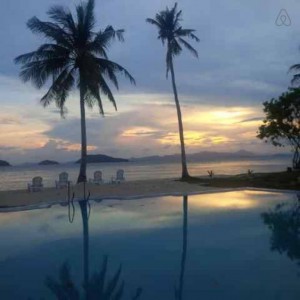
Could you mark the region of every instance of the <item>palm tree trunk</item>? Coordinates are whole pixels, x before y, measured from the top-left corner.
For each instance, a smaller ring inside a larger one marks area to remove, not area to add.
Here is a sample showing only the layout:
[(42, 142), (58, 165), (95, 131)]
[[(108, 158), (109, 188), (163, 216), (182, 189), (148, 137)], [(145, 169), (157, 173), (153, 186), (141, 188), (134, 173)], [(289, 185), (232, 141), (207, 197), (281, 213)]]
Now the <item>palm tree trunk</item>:
[(78, 178), (77, 183), (86, 182), (87, 182), (86, 171), (87, 148), (87, 146), (86, 127), (85, 112), (84, 91), (82, 76), (80, 76), (80, 103), (81, 123), (81, 157), (80, 170)]
[(173, 62), (172, 58), (171, 57), (170, 63), (170, 67), (172, 79), (172, 83), (174, 95), (176, 106), (178, 119), (179, 133), (181, 148), (181, 152), (182, 172), (182, 179), (184, 179), (190, 177), (188, 172), (185, 148), (184, 135), (184, 131), (183, 127), (181, 110), (179, 102), (176, 84), (175, 77)]

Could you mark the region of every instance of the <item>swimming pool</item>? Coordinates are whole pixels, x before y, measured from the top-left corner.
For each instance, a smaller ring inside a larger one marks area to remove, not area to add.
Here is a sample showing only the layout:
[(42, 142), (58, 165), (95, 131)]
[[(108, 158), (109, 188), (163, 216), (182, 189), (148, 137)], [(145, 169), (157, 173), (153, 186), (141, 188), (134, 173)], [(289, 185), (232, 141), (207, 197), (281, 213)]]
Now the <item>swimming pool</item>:
[[(99, 203), (90, 201), (90, 206), (85, 202), (75, 203), (74, 208), (66, 206), (56, 205), (50, 208), (0, 214), (0, 299), (57, 299), (54, 294), (69, 295), (67, 299), (78, 299), (79, 292), (82, 300), (88, 295), (89, 299), (114, 299), (108, 296), (120, 294), (121, 299), (167, 299), (300, 299), (300, 280), (299, 275), (300, 245), (298, 208), (300, 204), (295, 194), (254, 191), (236, 191), (230, 192), (177, 197), (167, 197), (127, 200), (104, 200)], [(94, 294), (102, 292), (108, 298), (93, 298)], [(107, 272), (101, 278), (107, 258)], [(99, 288), (103, 278), (105, 278), (104, 289)]]

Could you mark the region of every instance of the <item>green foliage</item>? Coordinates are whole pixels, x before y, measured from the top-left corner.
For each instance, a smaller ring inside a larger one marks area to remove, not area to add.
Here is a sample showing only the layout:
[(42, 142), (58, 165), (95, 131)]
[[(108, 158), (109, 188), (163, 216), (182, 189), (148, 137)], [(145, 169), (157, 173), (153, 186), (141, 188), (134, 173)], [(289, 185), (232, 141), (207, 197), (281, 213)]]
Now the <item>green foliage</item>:
[(155, 19), (148, 18), (145, 20), (149, 23), (156, 26), (159, 32), (158, 38), (162, 41), (163, 44), (167, 43), (167, 53), (166, 57), (167, 75), (170, 70), (171, 61), (174, 56), (178, 56), (183, 50), (182, 46), (189, 50), (194, 56), (198, 57), (198, 53), (184, 38), (190, 38), (199, 43), (199, 38), (194, 34), (195, 30), (191, 29), (183, 29), (180, 23), (182, 20), (182, 11), (177, 11), (177, 2), (174, 6), (171, 10), (168, 7), (164, 10), (156, 14)]
[(34, 33), (40, 35), (46, 39), (47, 43), (43, 44), (35, 51), (18, 56), (15, 60), (16, 64), (22, 64), (20, 76), (25, 82), (31, 81), (39, 88), (45, 85), (48, 80), (52, 82), (47, 93), (42, 97), (41, 102), (44, 106), (48, 106), (54, 100), (62, 115), (65, 113), (65, 102), (70, 92), (75, 85), (81, 86), (84, 96), (85, 103), (90, 107), (97, 103), (101, 114), (104, 114), (101, 96), (101, 93), (108, 97), (116, 109), (116, 102), (107, 80), (111, 81), (114, 86), (118, 88), (117, 74), (122, 74), (129, 79), (131, 83), (135, 83), (134, 79), (125, 68), (114, 62), (108, 59), (107, 50), (115, 38), (121, 41), (124, 41), (123, 34), (124, 30), (116, 30), (111, 26), (107, 26), (104, 30), (94, 31), (95, 24), (94, 7), (94, 0), (88, 0), (88, 3), (82, 3), (76, 7), (76, 12), (74, 16), (68, 9), (61, 6), (54, 6), (46, 13), (51, 20), (46, 22), (40, 20), (36, 17), (31, 18), (27, 23), (28, 28)]
[(282, 147), (288, 145), (292, 148), (294, 155), (293, 163), (295, 168), (299, 168), (299, 154), (298, 154), (300, 146), (300, 88), (290, 88), (288, 92), (284, 93), (277, 99), (272, 99), (269, 101), (263, 103), (266, 117), (263, 125), (260, 126), (257, 137), (266, 141), (270, 141), (275, 146)]

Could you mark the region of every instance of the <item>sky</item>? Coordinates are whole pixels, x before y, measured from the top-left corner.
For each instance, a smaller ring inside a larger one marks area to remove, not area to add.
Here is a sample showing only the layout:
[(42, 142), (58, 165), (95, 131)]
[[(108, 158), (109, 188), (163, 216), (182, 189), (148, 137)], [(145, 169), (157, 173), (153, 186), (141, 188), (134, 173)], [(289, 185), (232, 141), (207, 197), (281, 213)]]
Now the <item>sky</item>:
[[(196, 29), (200, 43), (192, 43), (199, 53), (198, 60), (186, 51), (175, 60), (176, 79), (183, 115), (187, 153), (194, 153), (202, 151), (231, 151), (246, 150), (258, 153), (278, 153), (289, 149), (277, 149), (256, 138), (256, 132), (264, 117), (262, 103), (278, 96), (288, 88), (292, 75), (288, 71), (289, 67), (300, 61), (300, 0), (255, 0), (249, 1), (227, 0), (177, 0), (179, 8), (183, 10), (183, 27)], [(133, 86), (121, 79), (120, 90), (115, 92), (118, 110), (114, 109), (109, 101), (104, 100), (105, 118), (99, 115), (97, 108), (87, 110), (88, 149), (90, 153), (99, 153), (125, 158), (179, 153), (178, 124), (171, 83), (165, 76), (165, 49), (157, 38), (156, 28), (146, 23), (145, 19), (168, 6), (172, 6), (176, 2), (164, 0), (96, 0), (96, 29), (104, 28), (108, 25), (125, 29), (125, 43), (114, 42), (109, 51), (109, 58), (127, 68), (136, 79), (137, 85)], [(53, 5), (65, 5), (73, 9), (78, 2), (74, 0), (1, 0), (0, 5), (0, 105), (0, 158), (15, 163), (32, 162), (48, 159), (60, 161), (71, 161), (80, 157), (80, 136), (79, 92), (74, 89), (67, 102), (68, 113), (62, 119), (55, 105), (43, 108), (39, 102), (46, 89), (37, 90), (31, 83), (23, 84), (18, 75), (20, 66), (14, 64), (13, 59), (18, 55), (35, 50), (44, 40), (39, 36), (33, 35), (26, 27), (27, 20), (33, 16), (47, 21), (46, 11)], [(281, 9), (285, 9), (291, 20), (290, 26), (278, 26), (275, 22)]]

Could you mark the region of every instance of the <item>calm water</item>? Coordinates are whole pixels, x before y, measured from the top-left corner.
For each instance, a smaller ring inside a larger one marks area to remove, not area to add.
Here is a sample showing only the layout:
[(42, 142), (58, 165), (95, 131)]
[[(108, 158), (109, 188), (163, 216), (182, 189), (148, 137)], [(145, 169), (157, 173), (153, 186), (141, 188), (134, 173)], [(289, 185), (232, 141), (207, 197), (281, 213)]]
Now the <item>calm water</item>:
[[(70, 175), (70, 179), (76, 182), (80, 165), (72, 164), (63, 164), (65, 165), (49, 166), (19, 167), (0, 168), (0, 190), (7, 190), (24, 189), (34, 176), (42, 176), (44, 180), (44, 185), (48, 187), (53, 187), (55, 182), (58, 178), (58, 174), (63, 171), (67, 171)], [(123, 168), (125, 171), (126, 180), (155, 179), (162, 178), (179, 177), (180, 173), (180, 164), (172, 163), (150, 164), (142, 163), (120, 163), (116, 164), (92, 164), (88, 165), (88, 175), (91, 179), (95, 170), (103, 170), (104, 180), (109, 181), (112, 176), (115, 175), (118, 168)], [(207, 176), (207, 170), (214, 170), (215, 174), (233, 174), (246, 173), (248, 169), (252, 169), (257, 172), (280, 171), (285, 170), (290, 161), (277, 160), (269, 161), (244, 161), (224, 162), (221, 161), (205, 163), (190, 163), (189, 168), (191, 175), (200, 176)]]
[[(181, 197), (152, 198), (139, 200), (91, 202), (91, 210), (85, 202), (75, 204), (74, 218), (73, 223), (69, 223), (68, 208), (59, 205), (46, 209), (0, 214), (0, 238), (1, 242), (0, 261), (0, 299), (56, 299), (53, 293), (72, 294), (81, 293), (81, 299), (85, 299), (82, 284), (89, 282), (89, 299), (107, 299), (102, 297), (93, 298), (94, 293), (100, 290), (101, 276), (94, 276), (95, 272), (101, 272), (104, 256), (108, 257), (107, 271), (105, 275), (105, 291), (108, 292), (107, 285), (121, 266), (121, 272), (115, 288), (113, 283), (110, 290), (113, 294), (119, 290), (123, 279), (125, 283), (121, 299), (130, 299), (141, 291), (140, 299), (149, 300), (183, 299), (188, 300), (213, 299), (284, 299), (291, 300), (300, 298), (300, 284), (299, 271), (300, 247), (299, 232), (300, 220), (298, 212), (299, 202), (294, 194), (240, 191), (234, 192)], [(69, 267), (70, 279), (66, 268), (60, 271), (66, 262)], [(79, 299), (74, 296), (59, 299)], [(279, 203), (287, 203), (282, 208)], [(71, 208), (70, 218), (74, 214)]]

